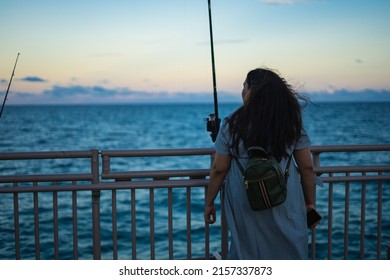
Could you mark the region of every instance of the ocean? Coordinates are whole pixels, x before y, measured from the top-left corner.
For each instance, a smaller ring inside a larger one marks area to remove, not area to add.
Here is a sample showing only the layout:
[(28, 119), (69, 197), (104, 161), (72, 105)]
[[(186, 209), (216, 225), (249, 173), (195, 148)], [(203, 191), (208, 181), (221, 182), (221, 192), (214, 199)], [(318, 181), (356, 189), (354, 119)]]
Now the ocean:
[[(157, 149), (186, 148), (206, 148), (213, 147), (209, 132), (207, 132), (205, 119), (214, 109), (212, 104), (124, 104), (120, 105), (7, 105), (0, 120), (0, 152), (64, 151), (87, 150), (94, 148), (101, 150)], [(304, 110), (304, 124), (313, 145), (390, 144), (390, 103), (309, 103)], [(14, 259), (13, 238), (12, 195), (0, 195), (0, 259)], [(345, 153), (334, 153), (321, 158), (322, 165), (381, 165), (390, 164), (390, 153), (357, 153), (352, 156)], [(31, 195), (21, 194), (19, 198), (21, 214), (21, 229), (30, 236), (22, 238), (22, 258), (27, 259), (34, 258), (34, 249), (30, 243), (34, 241), (31, 217), (32, 206)], [(359, 259), (360, 223), (357, 219), (360, 214), (360, 191), (351, 187), (349, 258)], [(71, 210), (66, 205), (72, 196), (65, 194), (60, 195), (60, 226), (63, 230), (60, 234), (60, 258), (71, 259)], [(369, 184), (367, 202), (368, 208), (366, 235), (366, 259), (376, 259), (376, 239), (375, 208), (372, 203), (376, 203), (376, 184)], [(52, 258), (52, 249), (46, 249), (45, 244), (52, 242), (51, 207), (49, 202), (46, 206), (44, 195), (40, 201), (40, 222), (41, 256), (48, 259)], [(343, 239), (342, 228), (344, 207), (341, 201), (335, 201), (333, 247), (334, 258), (343, 258)], [(382, 254), (385, 259), (386, 250), (384, 245), (390, 243), (390, 184), (386, 181), (383, 188), (383, 201)], [(209, 160), (170, 162), (158, 161), (150, 163), (145, 168), (155, 169), (188, 168), (209, 168)], [(0, 175), (47, 172), (51, 167), (47, 165), (32, 166), (27, 163), (10, 166), (0, 162)], [(80, 259), (92, 259), (90, 247), (90, 228), (80, 228), (79, 239)], [(327, 259), (326, 243), (327, 229), (325, 221), (317, 229), (317, 259)], [(318, 189), (317, 204), (319, 210), (325, 212), (327, 208), (327, 183), (324, 188)], [(102, 237), (102, 258), (112, 258), (111, 243), (103, 240), (110, 235), (103, 230)], [(222, 118), (234, 111), (240, 104), (227, 103), (219, 105), (219, 114)], [(203, 200), (201, 194), (195, 194), (193, 198), (194, 208), (201, 218), (203, 209)], [(56, 167), (55, 173), (69, 173), (83, 167), (64, 164)], [(80, 206), (79, 211), (92, 211), (88, 207), (90, 196), (79, 195), (78, 202)], [(129, 199), (118, 195), (118, 215), (123, 212), (120, 207), (128, 208)], [(156, 258), (167, 258), (167, 245), (160, 245)], [(131, 251), (124, 247), (119, 249), (120, 258), (131, 258)], [(118, 221), (118, 228), (125, 227), (129, 228), (129, 217)], [(129, 233), (123, 231), (117, 239), (130, 242)], [(140, 238), (138, 248), (148, 248), (148, 239)], [(185, 248), (176, 250), (175, 258), (185, 258)], [(102, 229), (111, 227), (111, 221), (103, 218), (101, 222)], [(193, 240), (202, 239), (201, 231), (192, 232)], [(213, 236), (212, 247), (218, 248), (219, 242), (218, 236)], [(141, 223), (138, 227), (149, 229), (148, 223)], [(158, 207), (163, 201), (156, 201), (155, 210), (158, 214)], [(148, 255), (141, 252), (138, 257), (147, 259)], [(179, 203), (176, 208), (186, 207)], [(165, 239), (163, 235), (156, 239)]]

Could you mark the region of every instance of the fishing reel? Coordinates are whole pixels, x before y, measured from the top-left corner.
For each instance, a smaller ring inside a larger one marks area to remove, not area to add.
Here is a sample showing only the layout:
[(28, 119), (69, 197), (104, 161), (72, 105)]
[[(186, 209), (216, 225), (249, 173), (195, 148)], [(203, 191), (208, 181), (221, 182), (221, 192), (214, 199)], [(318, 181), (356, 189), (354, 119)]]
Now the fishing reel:
[(219, 129), (221, 120), (213, 113), (210, 113), (207, 118), (205, 118), (207, 130), (209, 132), (211, 132), (210, 135), (212, 139), (213, 142), (215, 142)]

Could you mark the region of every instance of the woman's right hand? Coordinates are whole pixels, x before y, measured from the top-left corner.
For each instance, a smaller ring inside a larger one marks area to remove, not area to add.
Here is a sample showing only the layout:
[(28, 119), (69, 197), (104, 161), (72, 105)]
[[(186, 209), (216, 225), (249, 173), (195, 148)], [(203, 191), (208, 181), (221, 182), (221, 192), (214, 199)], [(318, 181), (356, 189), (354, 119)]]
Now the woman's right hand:
[(209, 205), (211, 206), (206, 206), (204, 212), (204, 219), (207, 224), (211, 224), (215, 223), (216, 219), (216, 211), (214, 205)]

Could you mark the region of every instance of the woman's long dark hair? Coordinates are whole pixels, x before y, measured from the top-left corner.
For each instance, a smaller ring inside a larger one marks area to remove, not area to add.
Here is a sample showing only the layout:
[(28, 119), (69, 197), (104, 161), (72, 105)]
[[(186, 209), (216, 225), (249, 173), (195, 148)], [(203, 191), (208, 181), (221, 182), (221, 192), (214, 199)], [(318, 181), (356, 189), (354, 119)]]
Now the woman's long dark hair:
[(301, 106), (298, 100), (302, 98), (283, 78), (271, 70), (258, 68), (250, 71), (247, 75), (246, 81), (250, 90), (249, 99), (238, 109), (234, 112), (228, 120), (230, 132), (233, 138), (232, 147), (238, 152), (239, 141), (242, 139), (246, 148), (253, 146), (260, 146), (268, 150), (279, 162), (283, 156), (287, 156), (287, 148), (300, 138), (302, 123)]

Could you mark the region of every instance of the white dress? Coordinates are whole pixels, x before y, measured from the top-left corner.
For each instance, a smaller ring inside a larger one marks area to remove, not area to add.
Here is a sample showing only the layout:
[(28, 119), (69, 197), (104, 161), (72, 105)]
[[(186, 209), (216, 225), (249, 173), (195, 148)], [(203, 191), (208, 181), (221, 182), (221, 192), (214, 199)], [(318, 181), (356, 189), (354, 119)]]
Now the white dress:
[[(287, 187), (287, 197), (284, 203), (273, 208), (260, 211), (254, 211), (250, 208), (243, 182), (241, 172), (235, 160), (232, 160), (230, 169), (227, 175), (224, 192), (225, 212), (231, 238), (228, 259), (265, 259), (269, 260), (284, 259), (308, 259), (308, 232), (306, 218), (306, 210), (302, 188), (298, 171), (292, 159), (290, 169)], [(228, 129), (229, 125), (224, 119), (215, 143), (216, 153), (227, 155), (232, 155), (231, 142), (231, 136)], [(310, 146), (310, 140), (304, 129), (300, 138), (295, 145), (295, 149), (299, 150)], [(244, 166), (249, 159), (242, 142), (239, 148), (239, 155), (234, 155), (239, 158), (241, 164)], [(283, 158), (280, 164), (283, 171), (287, 163), (287, 158)], [(293, 145), (288, 152), (292, 153)]]

